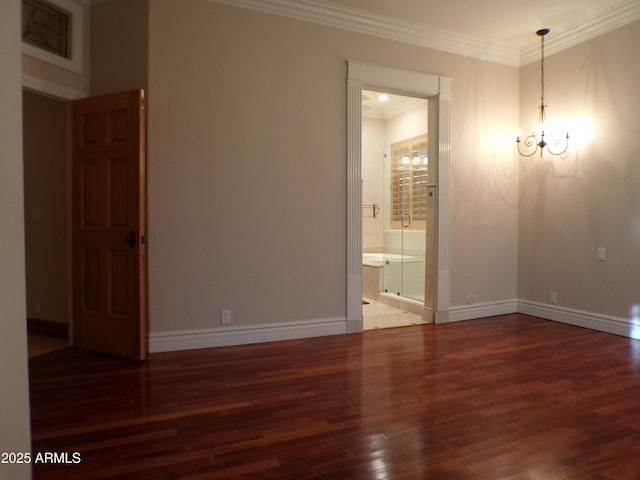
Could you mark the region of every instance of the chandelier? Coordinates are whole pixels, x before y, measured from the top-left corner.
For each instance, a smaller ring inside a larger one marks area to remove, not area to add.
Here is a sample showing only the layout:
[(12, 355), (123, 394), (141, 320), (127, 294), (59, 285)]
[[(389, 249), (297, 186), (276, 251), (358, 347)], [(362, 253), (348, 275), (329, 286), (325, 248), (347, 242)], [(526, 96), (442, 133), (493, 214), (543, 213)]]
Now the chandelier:
[[(532, 157), (539, 149), (541, 157), (545, 149), (549, 154), (556, 155), (561, 155), (567, 151), (569, 143), (569, 134), (566, 132), (566, 136), (562, 137), (551, 131), (547, 131), (548, 127), (546, 119), (546, 106), (544, 102), (544, 94), (545, 90), (544, 83), (544, 37), (549, 33), (550, 29), (540, 29), (536, 33), (541, 39), (541, 96), (539, 110), (539, 118), (537, 130), (528, 135), (521, 141), (520, 136), (517, 137), (516, 141), (519, 154), (526, 157)], [(524, 143), (524, 152), (521, 147), (521, 143)]]

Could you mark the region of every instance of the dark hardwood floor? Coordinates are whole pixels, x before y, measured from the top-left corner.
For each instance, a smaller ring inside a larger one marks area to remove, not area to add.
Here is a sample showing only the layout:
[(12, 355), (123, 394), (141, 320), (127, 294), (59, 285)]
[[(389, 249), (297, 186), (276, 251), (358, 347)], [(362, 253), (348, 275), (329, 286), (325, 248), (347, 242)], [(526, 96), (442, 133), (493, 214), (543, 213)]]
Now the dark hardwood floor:
[(640, 479), (640, 342), (522, 315), (509, 315), (457, 323), (370, 331), (360, 334), (151, 355), (147, 363), (134, 363), (103, 355), (66, 349), (30, 359), (33, 452), (67, 452), (70, 464), (34, 464), (34, 479), (315, 479), (472, 479), (477, 480)]

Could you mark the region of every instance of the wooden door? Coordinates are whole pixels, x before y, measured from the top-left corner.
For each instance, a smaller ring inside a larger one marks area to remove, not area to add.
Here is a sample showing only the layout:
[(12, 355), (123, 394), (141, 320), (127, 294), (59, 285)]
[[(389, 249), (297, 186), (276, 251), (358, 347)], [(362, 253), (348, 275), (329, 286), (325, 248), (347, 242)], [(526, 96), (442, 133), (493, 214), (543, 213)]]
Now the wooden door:
[(74, 101), (72, 105), (73, 123), (72, 183), (73, 207), (73, 265), (74, 345), (133, 359), (145, 359), (147, 354), (146, 321), (145, 213), (145, 131), (144, 90), (136, 90)]

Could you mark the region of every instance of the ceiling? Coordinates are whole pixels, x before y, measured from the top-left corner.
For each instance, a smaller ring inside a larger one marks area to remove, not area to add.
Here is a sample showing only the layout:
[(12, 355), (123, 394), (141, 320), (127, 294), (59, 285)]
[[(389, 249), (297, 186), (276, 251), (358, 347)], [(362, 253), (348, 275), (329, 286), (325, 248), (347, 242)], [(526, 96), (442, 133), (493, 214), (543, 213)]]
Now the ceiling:
[(366, 90), (362, 90), (362, 115), (365, 117), (379, 119), (388, 119), (418, 107), (418, 106), (427, 104), (427, 100), (423, 99), (398, 95), (386, 92), (384, 100), (380, 98), (381, 92)]
[(640, 0), (210, 0), (215, 2), (280, 15), (450, 52), (516, 66), (533, 62), (539, 58), (539, 39), (534, 33), (541, 28), (549, 28), (552, 32), (545, 38), (545, 52), (552, 54), (640, 19)]

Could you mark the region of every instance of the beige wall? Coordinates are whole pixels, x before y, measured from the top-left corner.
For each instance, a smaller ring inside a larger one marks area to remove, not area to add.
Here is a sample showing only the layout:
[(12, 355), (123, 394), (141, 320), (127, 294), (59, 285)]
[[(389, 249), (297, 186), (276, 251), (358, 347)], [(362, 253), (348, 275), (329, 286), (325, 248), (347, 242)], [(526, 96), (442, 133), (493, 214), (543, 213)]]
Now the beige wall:
[(453, 70), (454, 92), (452, 121), (451, 198), (451, 306), (465, 305), (470, 294), (477, 303), (516, 299), (517, 275), (517, 242), (518, 202), (518, 159), (513, 149), (512, 133), (518, 122), (518, 70), (475, 60), (466, 60), (463, 68)]
[(197, 0), (178, 2), (159, 0), (150, 3), (149, 114), (149, 250), (150, 328), (152, 332), (218, 327), (219, 310), (230, 307), (235, 325), (346, 317), (346, 59), (352, 59), (454, 77), (452, 176), (451, 305), (463, 304), (470, 293), (480, 301), (515, 299), (517, 274), (517, 165), (515, 157), (498, 139), (509, 136), (518, 120), (518, 70), (512, 68), (408, 45)]
[[(0, 1), (0, 92), (0, 142), (2, 146), (0, 166), (0, 218), (2, 222), (2, 234), (0, 238), (0, 376), (2, 383), (0, 390), (0, 452), (30, 452), (30, 445), (26, 326), (24, 253), (23, 185), (22, 166), (21, 86), (20, 5), (19, 0)], [(30, 465), (0, 464), (0, 480), (21, 480), (30, 478)]]
[(384, 201), (383, 181), (384, 177), (384, 166), (385, 120), (363, 117), (362, 124), (362, 203), (368, 205), (376, 204), (381, 208), (374, 219), (372, 208), (363, 208), (362, 213), (363, 224), (362, 229), (363, 242), (362, 240), (363, 251), (381, 252), (384, 245), (384, 224), (383, 220), (385, 212), (382, 208)]
[(67, 150), (67, 103), (24, 91), (23, 96), (23, 114), (25, 210), (26, 269), (27, 287), (27, 316), (31, 318), (68, 323), (70, 318), (69, 309), (70, 288), (69, 239), (70, 219), (69, 189), (68, 178), (69, 174)]
[[(640, 304), (638, 289), (640, 281), (640, 148), (637, 141), (640, 136), (637, 108), (640, 103), (640, 68), (636, 50), (628, 46), (640, 44), (640, 23), (637, 22), (550, 57), (546, 60), (546, 102), (549, 107), (549, 118), (561, 119), (582, 116), (594, 123), (595, 133), (588, 144), (573, 150), (567, 159), (541, 160), (535, 157), (521, 162), (521, 189), (518, 296), (522, 299), (546, 303), (549, 299), (549, 290), (557, 291), (558, 306), (629, 319), (632, 306)], [(521, 94), (521, 125), (530, 124), (539, 100), (539, 65), (533, 64), (521, 69)], [(607, 260), (601, 263), (596, 260), (597, 247), (607, 248)], [(571, 133), (575, 139), (582, 129)]]
[(106, 2), (95, 3), (91, 8), (91, 95), (98, 95), (147, 87), (148, 23), (148, 0), (110, 0)]

